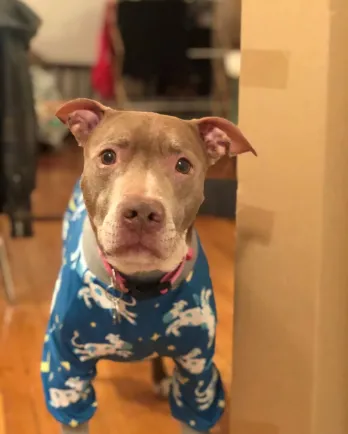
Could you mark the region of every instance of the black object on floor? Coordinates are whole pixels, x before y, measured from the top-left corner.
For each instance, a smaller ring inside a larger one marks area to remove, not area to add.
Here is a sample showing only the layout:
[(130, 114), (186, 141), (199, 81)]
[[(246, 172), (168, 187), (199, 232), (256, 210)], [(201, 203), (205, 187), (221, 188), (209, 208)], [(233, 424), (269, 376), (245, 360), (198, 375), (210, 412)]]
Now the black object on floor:
[(9, 0), (0, 3), (0, 147), (0, 212), (4, 212), (9, 215), (12, 226), (12, 236), (32, 236), (30, 196), (35, 186), (37, 147), (37, 124), (33, 98), (31, 78), (29, 70), (29, 61), (28, 50), (30, 41), (35, 34), (40, 24), (40, 20), (33, 11), (24, 4), (15, 0)]

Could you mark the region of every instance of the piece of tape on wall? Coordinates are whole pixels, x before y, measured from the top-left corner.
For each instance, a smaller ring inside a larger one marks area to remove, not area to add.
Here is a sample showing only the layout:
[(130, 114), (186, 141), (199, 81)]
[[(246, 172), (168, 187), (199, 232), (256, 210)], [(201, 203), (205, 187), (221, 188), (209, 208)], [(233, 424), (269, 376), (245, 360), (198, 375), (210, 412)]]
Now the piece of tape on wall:
[(269, 245), (271, 241), (273, 232), (275, 215), (273, 211), (260, 208), (239, 203), (236, 215), (237, 227), (238, 235), (244, 239), (251, 240), (263, 245)]
[(240, 85), (246, 87), (250, 87), (274, 89), (285, 89), (288, 84), (290, 61), (290, 53), (285, 51), (267, 50), (242, 50), (241, 68)]
[(244, 257), (246, 253), (254, 245), (265, 247), (269, 245), (271, 241), (273, 233), (275, 215), (273, 211), (258, 208), (239, 203), (236, 216), (236, 223), (237, 221), (236, 230), (237, 230), (236, 234), (238, 247), (235, 253), (235, 263), (238, 264)]

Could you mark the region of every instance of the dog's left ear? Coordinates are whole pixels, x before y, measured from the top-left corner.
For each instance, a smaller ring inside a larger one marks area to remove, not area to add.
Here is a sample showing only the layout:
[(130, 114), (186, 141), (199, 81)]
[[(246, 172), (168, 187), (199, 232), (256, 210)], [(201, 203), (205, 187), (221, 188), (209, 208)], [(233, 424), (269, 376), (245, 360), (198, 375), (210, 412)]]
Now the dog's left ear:
[(75, 137), (79, 145), (80, 146), (84, 146), (90, 135), (102, 120), (107, 112), (112, 110), (111, 108), (107, 107), (96, 101), (90, 99), (80, 98), (69, 101), (61, 106), (56, 113), (56, 115), (63, 123), (67, 125), (71, 132)]
[(238, 156), (236, 155), (247, 152), (252, 152), (256, 157), (257, 153), (236, 125), (225, 119), (217, 117), (207, 117), (191, 121), (195, 123), (198, 129), (200, 135), (204, 143), (208, 158), (211, 165), (215, 164), (222, 156), (227, 155), (230, 157)]

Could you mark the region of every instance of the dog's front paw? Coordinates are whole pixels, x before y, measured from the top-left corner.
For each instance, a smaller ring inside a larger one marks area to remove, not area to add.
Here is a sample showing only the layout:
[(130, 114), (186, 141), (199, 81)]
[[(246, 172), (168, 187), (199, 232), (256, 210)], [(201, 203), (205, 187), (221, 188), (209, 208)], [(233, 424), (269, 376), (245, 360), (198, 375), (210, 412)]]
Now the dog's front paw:
[(170, 395), (169, 394), (172, 382), (172, 377), (168, 376), (164, 378), (160, 381), (160, 382), (154, 385), (154, 390), (155, 392), (159, 397), (166, 398)]
[(89, 434), (89, 427), (88, 423), (84, 423), (84, 424), (77, 426), (79, 427), (74, 428), (65, 425), (61, 425), (61, 434)]

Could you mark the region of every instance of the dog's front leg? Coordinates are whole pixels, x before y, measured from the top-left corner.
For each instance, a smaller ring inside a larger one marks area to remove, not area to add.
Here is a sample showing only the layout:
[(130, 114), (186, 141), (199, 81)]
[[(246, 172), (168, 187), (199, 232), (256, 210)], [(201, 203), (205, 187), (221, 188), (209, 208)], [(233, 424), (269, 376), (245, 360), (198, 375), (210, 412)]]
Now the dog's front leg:
[(159, 396), (164, 397), (168, 397), (171, 382), (171, 378), (168, 374), (164, 365), (162, 357), (157, 357), (152, 360), (152, 378), (154, 386), (155, 391)]
[(89, 427), (88, 423), (84, 423), (75, 428), (65, 425), (62, 425), (61, 433), (64, 434), (89, 434)]

